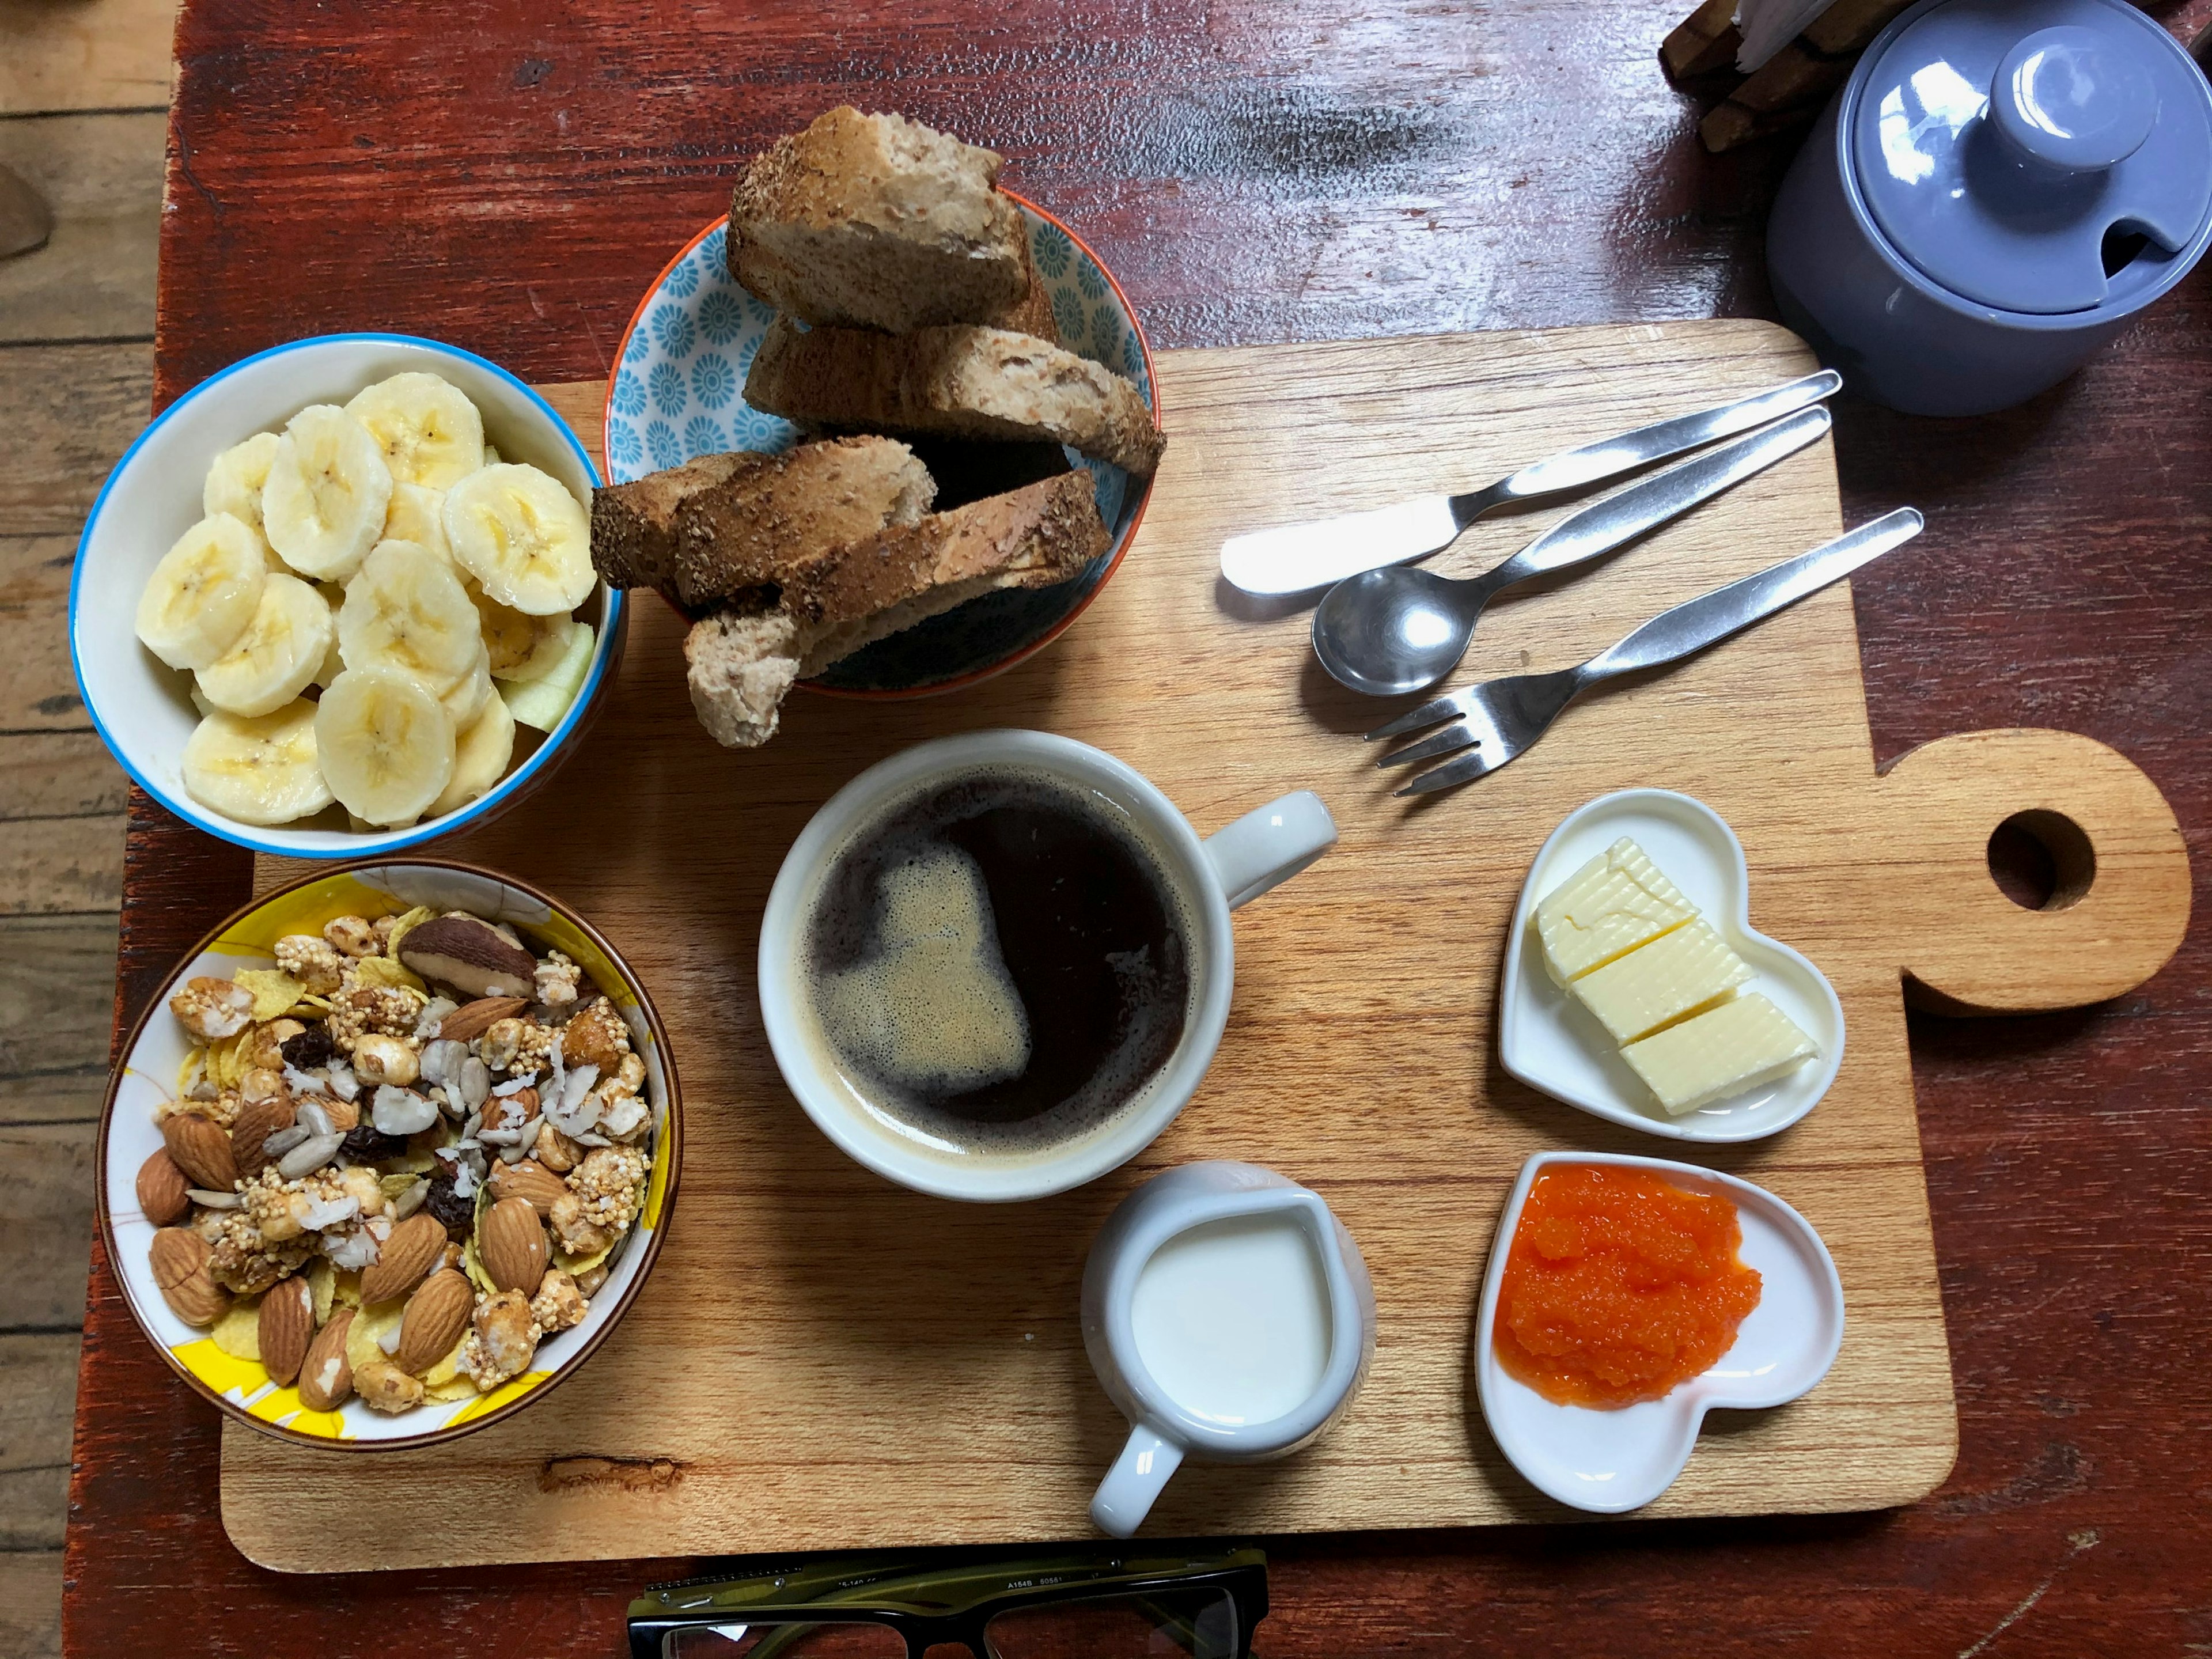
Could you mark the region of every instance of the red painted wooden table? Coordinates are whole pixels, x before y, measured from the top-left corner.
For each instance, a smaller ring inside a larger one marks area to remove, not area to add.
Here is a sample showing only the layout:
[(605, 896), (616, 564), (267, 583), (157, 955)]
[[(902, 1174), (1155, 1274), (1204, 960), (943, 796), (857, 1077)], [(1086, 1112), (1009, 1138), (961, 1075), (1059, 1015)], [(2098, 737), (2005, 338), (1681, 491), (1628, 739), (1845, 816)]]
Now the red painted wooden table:
[[(687, 234), (720, 209), (735, 165), (836, 100), (898, 108), (1006, 153), (1009, 184), (1063, 215), (1101, 248), (1163, 347), (1769, 312), (1760, 224), (1791, 141), (1710, 159), (1653, 52), (1688, 0), (1395, 4), (1389, 0), (907, 0), (896, 6), (799, 0), (461, 0), (431, 12), (398, 3), (215, 6), (186, 0), (162, 247), (157, 398), (270, 343), (340, 328), (407, 329), (471, 347), (539, 381), (599, 376), (643, 286)], [(1949, 1483), (1909, 1510), (1855, 1517), (1373, 1534), (1279, 1540), (1261, 1650), (1271, 1656), (1468, 1652), (2077, 1656), (2212, 1652), (2212, 953), (2200, 922), (2169, 969), (2122, 1002), (2052, 1018), (1966, 1023), (1914, 1018), (1914, 1063), (1963, 1439)], [(1837, 430), (1848, 518), (1910, 501), (1929, 511), (1928, 556), (1887, 561), (1856, 580), (1872, 729), (1883, 759), (1947, 732), (2015, 724), (2065, 726), (2118, 746), (2163, 787), (2201, 863), (2212, 814), (2212, 270), (2208, 264), (2071, 383), (2010, 414), (1969, 422), (1918, 422), (1845, 401)], [(70, 1655), (291, 1653), (614, 1654), (627, 1596), (689, 1561), (314, 1579), (264, 1574), (229, 1547), (217, 1516), (217, 1419), (173, 1381), (139, 1335), (96, 1254), (82, 1358), (64, 1637)], [(247, 891), (248, 861), (133, 799), (118, 1013), (126, 1022), (181, 951)], [(2212, 0), (2160, 10), (2185, 36), (2212, 15)]]

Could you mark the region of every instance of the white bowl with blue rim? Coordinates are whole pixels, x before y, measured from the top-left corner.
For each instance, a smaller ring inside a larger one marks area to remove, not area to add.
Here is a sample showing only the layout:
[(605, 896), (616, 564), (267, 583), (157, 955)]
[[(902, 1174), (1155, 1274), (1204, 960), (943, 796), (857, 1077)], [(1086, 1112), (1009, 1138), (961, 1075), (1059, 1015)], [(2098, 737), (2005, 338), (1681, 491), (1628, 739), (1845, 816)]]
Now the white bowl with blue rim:
[(559, 480), (587, 511), (599, 476), (583, 444), (549, 404), (520, 379), (480, 356), (434, 341), (396, 334), (360, 333), (316, 337), (272, 348), (228, 367), (179, 398), (143, 433), (114, 468), (94, 504), (78, 546), (70, 599), (70, 647), (80, 693), (101, 739), (135, 781), (183, 821), (255, 852), (311, 859), (356, 858), (414, 848), (498, 816), (544, 781), (599, 709), (619, 659), (627, 622), (623, 595), (601, 583), (576, 614), (596, 629), (594, 653), (582, 689), (554, 731), (542, 736), (518, 726), (515, 757), (504, 778), (482, 797), (443, 816), (390, 830), (353, 830), (341, 806), (288, 826), (246, 826), (196, 802), (184, 788), (180, 766), (185, 745), (201, 717), (191, 701), (192, 676), (165, 665), (137, 640), (131, 620), (140, 592), (157, 562), (202, 514), (204, 478), (217, 454), (258, 432), (280, 429), (301, 407), (345, 403), (362, 388), (396, 374), (418, 370), (439, 374), (471, 398), (483, 414), (486, 439), (507, 461), (531, 464)]
[[(743, 382), (775, 313), (728, 274), (726, 217), (704, 227), (665, 267), (634, 313), (609, 381), (605, 414), (605, 451), (611, 483), (624, 483), (703, 455), (740, 450), (776, 453), (800, 441), (795, 426), (744, 403)], [(835, 695), (866, 697), (913, 697), (951, 690), (1011, 668), (1055, 639), (1097, 596), (1124, 556), (1149, 498), (1151, 481), (1069, 450), (1068, 460), (1091, 472), (1110, 544), (1078, 577), (1051, 587), (993, 592), (882, 640), (830, 665), (806, 687)], [(1139, 325), (1118, 283), (1091, 248), (1055, 217), (1009, 191), (1024, 216), (1038, 277), (1049, 295), (1060, 345), (1128, 379), (1158, 416), (1151, 353)]]

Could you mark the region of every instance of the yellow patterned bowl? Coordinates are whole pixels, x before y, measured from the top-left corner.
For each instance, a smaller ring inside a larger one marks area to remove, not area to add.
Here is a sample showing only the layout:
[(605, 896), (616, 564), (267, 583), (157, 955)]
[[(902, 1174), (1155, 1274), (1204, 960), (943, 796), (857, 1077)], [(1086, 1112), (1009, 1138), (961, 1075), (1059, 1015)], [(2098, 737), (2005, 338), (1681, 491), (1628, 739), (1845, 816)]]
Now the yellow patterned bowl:
[[(634, 973), (599, 932), (554, 898), (516, 879), (470, 866), (435, 860), (387, 860), (313, 874), (270, 893), (228, 918), (182, 963), (132, 1030), (109, 1089), (100, 1128), (98, 1212), (103, 1244), (137, 1322), (185, 1383), (228, 1416), (278, 1438), (349, 1451), (410, 1448), (452, 1439), (512, 1414), (576, 1370), (612, 1331), (636, 1295), (660, 1250), (673, 1203), (682, 1149), (678, 1086), (664, 1026)], [(529, 1370), (490, 1393), (423, 1403), (393, 1416), (377, 1413), (353, 1396), (333, 1413), (307, 1410), (295, 1387), (277, 1387), (260, 1363), (237, 1352), (254, 1346), (240, 1328), (203, 1329), (184, 1323), (164, 1301), (148, 1257), (154, 1226), (138, 1204), (137, 1174), (163, 1141), (154, 1111), (174, 1094), (195, 1044), (167, 1008), (168, 996), (189, 978), (271, 966), (278, 937), (317, 932), (340, 915), (395, 915), (420, 905), (470, 913), (511, 926), (541, 948), (565, 951), (623, 1016), (646, 1069), (645, 1092), (654, 1117), (646, 1199), (640, 1217), (606, 1261), (609, 1271), (581, 1323), (544, 1339)]]

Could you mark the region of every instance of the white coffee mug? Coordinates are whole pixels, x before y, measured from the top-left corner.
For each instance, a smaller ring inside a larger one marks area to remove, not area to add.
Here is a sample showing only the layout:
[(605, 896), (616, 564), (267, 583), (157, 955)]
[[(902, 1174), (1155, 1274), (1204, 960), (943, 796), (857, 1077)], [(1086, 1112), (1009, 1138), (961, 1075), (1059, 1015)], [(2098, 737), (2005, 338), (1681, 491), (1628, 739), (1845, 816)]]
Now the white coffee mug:
[(1376, 1345), (1376, 1309), (1370, 1281), (1357, 1244), (1317, 1194), (1259, 1165), (1218, 1160), (1181, 1165), (1133, 1191), (1109, 1218), (1094, 1242), (1082, 1285), (1082, 1324), (1087, 1352), (1103, 1386), (1133, 1427), (1121, 1455), (1097, 1489), (1090, 1509), (1095, 1525), (1115, 1537), (1130, 1536), (1186, 1455), (1212, 1462), (1248, 1462), (1284, 1456), (1310, 1443), (1343, 1413), (1364, 1377)]
[[(1287, 794), (1202, 839), (1169, 799), (1140, 774), (1103, 750), (1053, 733), (1000, 729), (937, 739), (900, 752), (861, 773), (820, 808), (787, 854), (765, 907), (759, 948), (758, 987), (765, 1030), (784, 1080), (814, 1123), (854, 1160), (910, 1188), (940, 1196), (989, 1202), (1031, 1199), (1069, 1189), (1121, 1165), (1154, 1140), (1194, 1094), (1213, 1057), (1226, 1023), (1234, 978), (1231, 911), (1308, 867), (1334, 843), (1338, 831), (1326, 807), (1311, 791)], [(886, 805), (923, 790), (936, 780), (1001, 767), (1044, 772), (1106, 799), (1133, 821), (1179, 898), (1192, 935), (1185, 940), (1192, 994), (1180, 1043), (1134, 1099), (1092, 1131), (1046, 1151), (1003, 1153), (952, 1146), (920, 1134), (867, 1101), (842, 1074), (804, 1015), (803, 956), (808, 916), (822, 877), (854, 831), (872, 821)]]

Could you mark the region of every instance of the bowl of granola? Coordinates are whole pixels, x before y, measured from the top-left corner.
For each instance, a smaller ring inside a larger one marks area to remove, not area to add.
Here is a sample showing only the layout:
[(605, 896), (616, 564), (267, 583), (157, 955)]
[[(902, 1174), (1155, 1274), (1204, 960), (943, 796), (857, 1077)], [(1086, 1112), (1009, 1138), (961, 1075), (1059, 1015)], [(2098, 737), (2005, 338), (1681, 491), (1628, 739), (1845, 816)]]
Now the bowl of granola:
[(140, 1325), (183, 1380), (228, 1415), (275, 1437), (355, 1451), (416, 1446), (473, 1431), (520, 1409), (582, 1363), (620, 1319), (658, 1256), (673, 1199), (681, 1146), (678, 1087), (664, 1029), (637, 979), (604, 937), (556, 900), (514, 878), (447, 861), (388, 860), (311, 875), (255, 901), (204, 939), (136, 1024), (108, 1091), (100, 1135), (99, 1217), (107, 1254)]

